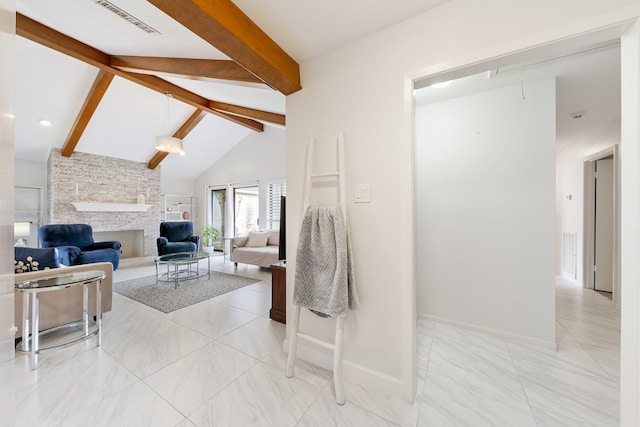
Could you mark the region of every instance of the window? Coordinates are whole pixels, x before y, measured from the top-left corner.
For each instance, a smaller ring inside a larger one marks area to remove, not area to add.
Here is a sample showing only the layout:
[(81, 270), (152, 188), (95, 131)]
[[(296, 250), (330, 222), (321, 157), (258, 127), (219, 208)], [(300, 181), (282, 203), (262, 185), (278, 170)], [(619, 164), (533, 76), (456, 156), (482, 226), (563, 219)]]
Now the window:
[(43, 204), (42, 199), (43, 189), (39, 187), (29, 187), (15, 186), (15, 222), (27, 224), (26, 229), (21, 237), (26, 246), (35, 248), (39, 247), (38, 230), (44, 219), (42, 209)]
[(266, 225), (268, 229), (279, 229), (280, 225), (281, 201), (281, 196), (286, 196), (286, 182), (282, 181), (283, 182), (272, 183), (267, 186), (267, 214)]
[(234, 201), (234, 220), (235, 236), (246, 236), (250, 231), (254, 231), (258, 230), (259, 224), (259, 188), (256, 186), (249, 186), (245, 187), (237, 187), (233, 189)]

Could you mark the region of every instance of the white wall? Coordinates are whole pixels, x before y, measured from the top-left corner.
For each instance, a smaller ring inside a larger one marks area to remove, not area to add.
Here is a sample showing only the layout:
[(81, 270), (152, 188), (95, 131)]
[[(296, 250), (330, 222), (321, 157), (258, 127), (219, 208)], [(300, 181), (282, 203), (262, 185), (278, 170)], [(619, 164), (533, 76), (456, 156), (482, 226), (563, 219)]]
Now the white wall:
[(16, 186), (37, 187), (41, 187), (45, 192), (47, 187), (47, 163), (20, 159), (15, 159), (15, 178)]
[(622, 122), (620, 156), (621, 160), (621, 318), (621, 354), (620, 363), (621, 395), (621, 426), (640, 426), (640, 313), (640, 270), (640, 181), (640, 87), (639, 83), (640, 69), (640, 21), (636, 21), (632, 28), (621, 39)]
[(285, 146), (285, 129), (273, 126), (265, 126), (262, 133), (251, 133), (194, 181), (193, 192), (198, 198), (199, 207), (198, 222), (198, 231), (202, 228), (206, 215), (205, 186), (225, 186), (229, 184), (251, 182), (258, 181), (261, 198), (260, 203), (260, 217), (262, 223), (266, 217), (266, 186), (271, 182), (285, 179), (286, 169)]
[(193, 192), (194, 186), (194, 180), (183, 179), (179, 179), (171, 177), (162, 176), (162, 172), (161, 171), (160, 184), (161, 190), (161, 194), (170, 195), (199, 195)]
[(527, 82), (526, 100), (522, 99), (520, 85), (513, 86), (417, 107), (415, 112), (416, 236), (417, 313), (508, 333), (555, 346), (555, 291), (553, 246), (555, 234), (555, 79)]
[(583, 222), (584, 202), (584, 185), (583, 168), (584, 158), (577, 155), (570, 147), (557, 153), (556, 205), (557, 210), (556, 223), (556, 244), (555, 248), (556, 260), (556, 266), (555, 271), (557, 275), (562, 275), (562, 232), (568, 232), (577, 233), (577, 274), (576, 283), (582, 285), (583, 281), (583, 253), (582, 249), (584, 242)]
[[(368, 204), (349, 204), (349, 211), (361, 308), (347, 317), (344, 356), (346, 377), (360, 375), (362, 381), (383, 381), (386, 391), (401, 393), (410, 400), (415, 390), (415, 378), (412, 362), (413, 330), (415, 326), (414, 297), (412, 149), (411, 79), (442, 72), (617, 23), (640, 15), (640, 7), (636, 0), (585, 1), (581, 0), (542, 0), (534, 2), (453, 0), (433, 10), (301, 64), (302, 90), (287, 97), (287, 244), (288, 250), (287, 291), (289, 303), (292, 291), (304, 172), (305, 143), (312, 136), (325, 145), (341, 131), (346, 135), (348, 194), (351, 201), (353, 184), (366, 183), (371, 185), (372, 202)], [(303, 313), (301, 330), (329, 342), (333, 336), (334, 321), (317, 319)]]
[(0, 374), (0, 412), (3, 424), (12, 425), (14, 418), (15, 391), (14, 386), (14, 338), (8, 331), (14, 323), (14, 291), (12, 275), (13, 246), (14, 200), (14, 121), (8, 115), (14, 113), (14, 103), (15, 97), (14, 86), (15, 42), (15, 0), (0, 0), (0, 141), (0, 149), (3, 153), (0, 157), (0, 316)]

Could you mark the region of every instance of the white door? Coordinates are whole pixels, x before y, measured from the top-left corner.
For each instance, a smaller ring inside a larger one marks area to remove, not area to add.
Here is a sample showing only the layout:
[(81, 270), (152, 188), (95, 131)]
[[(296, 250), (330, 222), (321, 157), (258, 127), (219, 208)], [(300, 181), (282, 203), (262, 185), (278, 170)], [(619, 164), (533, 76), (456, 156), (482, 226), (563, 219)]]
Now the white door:
[(594, 232), (595, 236), (594, 249), (594, 289), (601, 291), (612, 292), (613, 272), (613, 189), (613, 159), (596, 160), (595, 197), (595, 228)]

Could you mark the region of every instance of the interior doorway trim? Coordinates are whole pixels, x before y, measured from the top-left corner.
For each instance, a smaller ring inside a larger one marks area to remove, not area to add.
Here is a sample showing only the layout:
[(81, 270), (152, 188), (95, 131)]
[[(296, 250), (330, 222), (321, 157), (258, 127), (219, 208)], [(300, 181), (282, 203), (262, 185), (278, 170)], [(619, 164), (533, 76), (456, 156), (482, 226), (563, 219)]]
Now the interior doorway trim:
[[(515, 62), (529, 60), (540, 55), (558, 55), (558, 51), (565, 52), (574, 49), (580, 49), (600, 41), (630, 39), (629, 34), (637, 31), (640, 21), (636, 18), (627, 18), (619, 22), (601, 26), (595, 26), (589, 31), (577, 32), (536, 45), (534, 44), (502, 55), (482, 57), (481, 54), (434, 65), (405, 74), (404, 90), (407, 115), (406, 128), (412, 148), (412, 196), (411, 207), (415, 210), (415, 159), (414, 154), (415, 100), (413, 94), (414, 90), (436, 83), (470, 75), (502, 65), (507, 61)], [(416, 394), (416, 374), (417, 370), (415, 336), (417, 275), (416, 270), (416, 242), (413, 238), (411, 242), (413, 258), (411, 287), (408, 289), (407, 300), (411, 302), (406, 306), (408, 315), (403, 319), (403, 330), (407, 332), (404, 374), (404, 396), (407, 401), (414, 401)], [(617, 246), (619, 254), (616, 267), (620, 273), (617, 279), (618, 283), (617, 294), (621, 294), (620, 283), (622, 279), (621, 258), (621, 239), (618, 239)], [(621, 409), (625, 416), (638, 414), (637, 408), (631, 412), (632, 405), (626, 405), (621, 401)], [(629, 397), (636, 400), (640, 394), (635, 387)], [(411, 226), (414, 231), (416, 226), (415, 212), (413, 212)], [(623, 119), (638, 119), (623, 111)], [(621, 220), (617, 220), (616, 233), (621, 233)], [(621, 374), (624, 373), (625, 364), (621, 362)], [(638, 141), (630, 141), (634, 147)], [(631, 311), (638, 307), (636, 303)], [(617, 173), (620, 174), (619, 163)], [(620, 193), (620, 185), (616, 190)], [(634, 356), (638, 354), (636, 349)]]
[[(639, 287), (640, 271), (637, 266), (640, 258), (640, 230), (638, 226), (640, 185), (638, 181), (640, 137), (638, 122), (640, 103), (639, 74), (640, 64), (640, 9), (636, 6), (621, 14), (618, 24), (608, 16), (600, 18), (585, 25), (582, 29), (595, 31), (608, 25), (615, 27), (621, 42), (622, 84), (622, 106), (621, 143), (625, 148), (624, 158), (620, 158), (620, 192), (625, 196), (620, 212), (620, 294), (624, 293), (625, 307), (621, 309), (620, 412), (620, 420), (623, 425), (636, 425), (640, 417), (639, 405), (640, 399), (639, 369), (640, 349), (640, 338), (638, 320), (640, 309)], [(447, 72), (475, 64), (493, 56), (482, 52), (463, 58), (459, 58), (414, 70), (405, 74), (405, 114), (404, 139), (410, 143), (413, 151), (413, 82), (423, 79), (448, 79)], [(404, 341), (403, 359), (406, 363), (403, 372), (405, 396), (410, 401), (414, 400), (417, 380), (415, 373), (415, 327), (410, 323), (416, 319), (408, 315), (403, 317), (403, 331), (412, 331)], [(405, 292), (406, 313), (415, 313), (416, 292), (415, 259), (411, 259), (412, 279)], [(582, 32), (575, 28), (563, 34), (548, 37), (548, 43), (568, 37), (580, 37)], [(415, 242), (412, 238), (409, 243), (413, 249), (412, 253), (415, 258)], [(411, 226), (415, 230), (415, 219), (412, 211)], [(409, 205), (413, 208), (414, 203), (412, 198)]]
[(592, 155), (584, 160), (584, 178), (583, 237), (583, 288), (594, 289), (594, 273), (595, 225), (594, 205), (595, 201), (595, 161), (613, 156), (613, 259), (612, 298), (616, 307), (620, 307), (620, 225), (620, 163), (619, 144), (613, 146)]

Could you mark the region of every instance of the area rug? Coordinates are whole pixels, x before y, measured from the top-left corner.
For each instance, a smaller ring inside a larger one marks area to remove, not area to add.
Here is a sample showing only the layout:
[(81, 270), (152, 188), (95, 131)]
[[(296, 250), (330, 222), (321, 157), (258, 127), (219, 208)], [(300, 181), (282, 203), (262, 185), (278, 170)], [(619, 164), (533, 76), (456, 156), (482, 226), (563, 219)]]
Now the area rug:
[(161, 282), (157, 284), (155, 275), (119, 282), (113, 284), (114, 292), (166, 313), (177, 310), (260, 281), (257, 279), (211, 271), (211, 278), (204, 277), (197, 279), (180, 282), (176, 290), (173, 283)]

